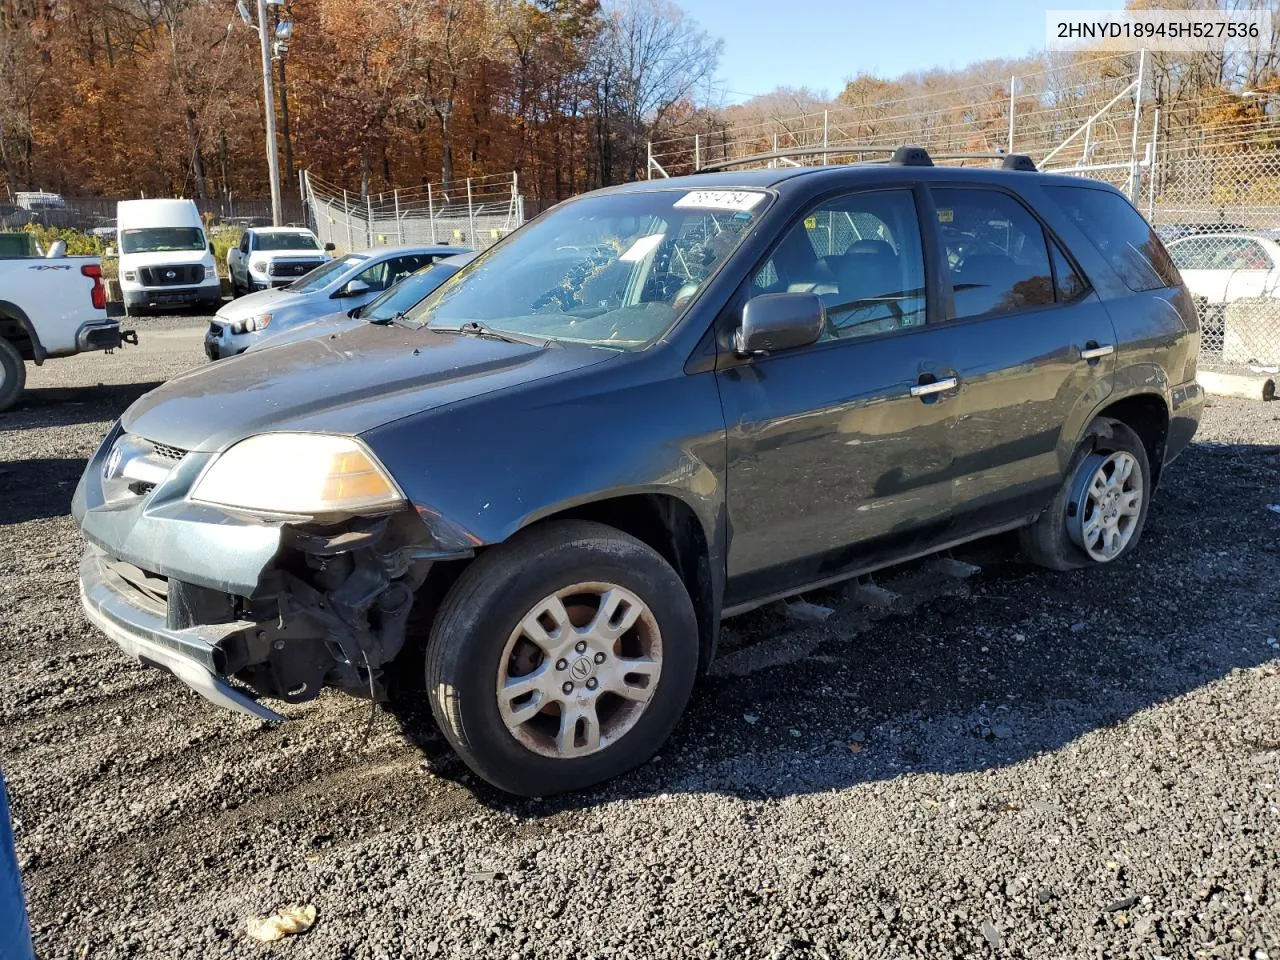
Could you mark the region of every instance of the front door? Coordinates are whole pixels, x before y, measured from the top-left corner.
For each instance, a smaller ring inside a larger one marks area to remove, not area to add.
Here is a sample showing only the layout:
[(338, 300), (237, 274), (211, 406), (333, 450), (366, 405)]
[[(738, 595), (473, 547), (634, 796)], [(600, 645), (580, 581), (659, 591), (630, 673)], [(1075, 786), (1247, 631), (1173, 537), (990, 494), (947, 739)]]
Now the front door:
[(937, 349), (941, 327), (926, 318), (926, 273), (916, 201), (910, 188), (856, 192), (818, 204), (791, 228), (750, 282), (739, 304), (754, 294), (789, 291), (817, 293), (826, 305), (828, 322), (824, 338), (811, 346), (722, 366), (717, 376), (728, 430), (727, 504), (729, 525), (727, 607), (737, 606), (926, 548), (945, 526), (950, 504), (952, 455), (948, 437), (957, 396), (951, 359)]

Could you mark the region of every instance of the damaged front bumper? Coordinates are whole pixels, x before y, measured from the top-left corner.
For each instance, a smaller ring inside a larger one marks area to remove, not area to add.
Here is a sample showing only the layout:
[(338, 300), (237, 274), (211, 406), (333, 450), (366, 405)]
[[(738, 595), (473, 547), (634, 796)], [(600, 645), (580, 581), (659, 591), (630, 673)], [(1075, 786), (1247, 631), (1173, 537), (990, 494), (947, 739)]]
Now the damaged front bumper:
[[(73, 501), (73, 512), (88, 543), (80, 571), (83, 604), (88, 618), (128, 654), (144, 664), (164, 668), (212, 702), (267, 721), (285, 718), (257, 700), (263, 696), (294, 704), (315, 698), (324, 686), (381, 697), (385, 670), (404, 649), (410, 610), (433, 562), (471, 555), (471, 547), (442, 542), (436, 530), (411, 507), (387, 515), (321, 523), (304, 517), (271, 519), (238, 514), (185, 500), (185, 490), (208, 461), (208, 455), (169, 448), (122, 433), (117, 428), (90, 462)], [(108, 454), (124, 449), (125, 467), (107, 465)]]
[(100, 549), (90, 546), (82, 559), (80, 573), (82, 603), (89, 620), (112, 640), (129, 656), (146, 665), (165, 669), (214, 704), (265, 720), (276, 721), (286, 719), (283, 715), (262, 705), (226, 679), (226, 656), (220, 644), (236, 632), (255, 629), (255, 624), (244, 621), (174, 630), (166, 627), (166, 610), (158, 604), (143, 604), (137, 590), (128, 580), (111, 569), (109, 558)]

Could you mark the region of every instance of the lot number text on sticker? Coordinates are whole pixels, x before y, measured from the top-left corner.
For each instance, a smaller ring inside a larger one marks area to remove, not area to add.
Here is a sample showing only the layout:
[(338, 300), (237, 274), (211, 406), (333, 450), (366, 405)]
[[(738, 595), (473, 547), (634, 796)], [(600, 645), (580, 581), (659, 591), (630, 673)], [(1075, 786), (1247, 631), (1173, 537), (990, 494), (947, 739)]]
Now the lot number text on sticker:
[(688, 193), (675, 202), (673, 206), (679, 208), (694, 208), (745, 212), (754, 208), (763, 198), (763, 194), (752, 191), (712, 190), (696, 190)]

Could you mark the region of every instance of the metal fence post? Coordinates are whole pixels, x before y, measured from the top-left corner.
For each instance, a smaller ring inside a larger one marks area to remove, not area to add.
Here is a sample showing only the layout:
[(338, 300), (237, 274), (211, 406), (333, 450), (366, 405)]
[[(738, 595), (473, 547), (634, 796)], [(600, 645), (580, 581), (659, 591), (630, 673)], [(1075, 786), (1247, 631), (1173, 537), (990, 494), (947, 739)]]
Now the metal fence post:
[(827, 165), (828, 161), (828, 155), (826, 151), (829, 149), (829, 111), (824, 109), (823, 116), (823, 148), (824, 152), (822, 156), (822, 165)]
[(436, 227), (435, 218), (433, 210), (433, 204), (431, 183), (428, 182), (427, 186), (428, 208), (428, 218), (430, 226), (431, 241), (433, 245), (437, 242)]
[(346, 227), (347, 243), (347, 253), (352, 252), (351, 216), (350, 215), (348, 200), (348, 193), (345, 188), (343, 191), (344, 213), (344, 222)]
[(1139, 65), (1134, 98), (1134, 113), (1131, 143), (1131, 162), (1132, 168), (1130, 189), (1129, 193), (1131, 202), (1136, 204), (1140, 201), (1139, 192), (1140, 177), (1138, 156), (1137, 155), (1141, 109), (1144, 90), (1146, 51), (1144, 47), (1140, 52)]
[(372, 249), (375, 245), (375, 238), (374, 219), (371, 195), (366, 195), (367, 226), (366, 231), (368, 247)]
[(1154, 210), (1156, 190), (1158, 178), (1157, 173), (1158, 139), (1160, 115), (1160, 107), (1156, 106), (1154, 110), (1154, 119), (1152, 131), (1152, 137), (1149, 148), (1148, 184), (1148, 195), (1147, 218), (1149, 222), (1154, 221)]
[(1016, 93), (1017, 78), (1014, 74), (1010, 80), (1010, 96), (1009, 113), (1008, 134), (1007, 151), (1012, 154), (1014, 147), (1015, 113)]
[(398, 242), (404, 244), (403, 228), (398, 197), (398, 189), (393, 191), (393, 195)]
[(694, 168), (695, 172), (700, 171), (700, 135), (695, 133), (694, 144)]
[(469, 176), (466, 181), (467, 187), (468, 215), (470, 238), (472, 244), (476, 244), (474, 211), (472, 197), (472, 182)]

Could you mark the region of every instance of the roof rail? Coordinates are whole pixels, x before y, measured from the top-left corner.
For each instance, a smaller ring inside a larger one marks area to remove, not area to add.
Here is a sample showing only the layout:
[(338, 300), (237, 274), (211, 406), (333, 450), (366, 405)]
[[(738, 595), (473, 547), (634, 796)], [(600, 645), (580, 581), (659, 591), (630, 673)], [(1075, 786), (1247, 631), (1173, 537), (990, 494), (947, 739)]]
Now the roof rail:
[(838, 147), (802, 147), (766, 152), (700, 166), (697, 172), (715, 172), (746, 164), (778, 159), (786, 159), (797, 157), (860, 153), (894, 154), (902, 148), (880, 145), (851, 144)]
[(1038, 169), (1029, 155), (998, 152), (975, 152), (930, 154), (925, 148), (917, 146), (891, 146), (862, 144), (848, 144), (840, 146), (802, 147), (766, 152), (699, 166), (698, 173), (723, 171), (734, 167), (775, 160), (788, 160), (799, 157), (842, 155), (870, 153), (890, 155), (887, 159), (878, 159), (870, 162), (904, 166), (934, 166), (933, 160), (1001, 160), (1001, 169), (1034, 172)]
[(1001, 160), (1001, 169), (1034, 172), (1038, 169), (1029, 155), (998, 152), (962, 152), (960, 153), (948, 153), (934, 154), (934, 159), (955, 160)]

